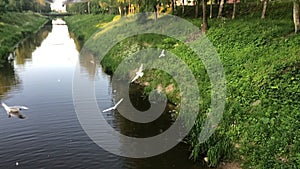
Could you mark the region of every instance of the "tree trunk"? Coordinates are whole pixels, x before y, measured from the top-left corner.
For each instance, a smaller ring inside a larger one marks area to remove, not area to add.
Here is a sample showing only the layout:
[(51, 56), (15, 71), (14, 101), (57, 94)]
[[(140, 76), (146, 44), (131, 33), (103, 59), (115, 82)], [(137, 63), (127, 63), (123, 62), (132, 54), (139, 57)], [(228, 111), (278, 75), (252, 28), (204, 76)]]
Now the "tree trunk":
[(128, 7), (127, 15), (128, 14), (132, 14), (131, 6), (130, 1), (131, 0), (129, 0)]
[(89, 0), (87, 4), (88, 6), (88, 14), (92, 13), (91, 12), (90, 9), (90, 2)]
[(122, 7), (120, 6), (118, 6), (118, 8), (120, 16), (122, 16)]
[(266, 12), (267, 8), (268, 0), (263, 0), (263, 8), (261, 18), (264, 19), (265, 19)]
[(195, 1), (195, 18), (198, 18), (199, 14), (199, 5), (198, 1), (199, 0)]
[(299, 13), (299, 0), (294, 0), (293, 5), (293, 17), (295, 29), (295, 33), (297, 33), (300, 29)]
[(185, 11), (184, 6), (184, 4), (185, 0), (182, 0), (182, 15), (183, 15)]
[(222, 16), (222, 12), (224, 4), (224, 0), (221, 0), (219, 5), (219, 9), (217, 18), (223, 17)]
[(233, 0), (233, 8), (232, 19), (236, 18), (235, 17), (236, 9), (236, 0)]
[(156, 4), (153, 6), (155, 15), (155, 20), (157, 20), (158, 16), (159, 9), (158, 6), (159, 8), (158, 4)]
[(202, 31), (202, 33), (206, 33), (206, 32), (208, 28), (208, 24), (206, 12), (207, 4), (207, 0), (202, 0), (202, 4), (203, 16)]
[(175, 9), (175, 2), (174, 1), (176, 0), (172, 0), (171, 2), (172, 14), (173, 15), (174, 15)]
[(210, 16), (208, 17), (212, 18), (213, 12), (213, 0), (211, 0), (210, 3)]
[(176, 14), (175, 13), (175, 2), (174, 1), (176, 0), (172, 0), (171, 2), (172, 8), (172, 15)]

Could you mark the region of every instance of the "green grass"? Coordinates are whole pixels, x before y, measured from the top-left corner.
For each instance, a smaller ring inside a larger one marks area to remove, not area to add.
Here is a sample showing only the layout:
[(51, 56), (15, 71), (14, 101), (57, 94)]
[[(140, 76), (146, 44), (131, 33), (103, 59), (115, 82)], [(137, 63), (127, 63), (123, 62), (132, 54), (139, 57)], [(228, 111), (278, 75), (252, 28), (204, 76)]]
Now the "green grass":
[[(233, 21), (229, 21), (211, 27), (208, 33), (209, 38), (217, 48), (226, 71), (227, 87), (227, 106), (221, 126), (220, 133), (227, 138), (238, 148), (233, 149), (243, 162), (245, 168), (251, 167), (258, 168), (297, 168), (300, 164), (296, 161), (300, 144), (299, 133), (300, 121), (299, 123), (300, 111), (300, 106), (299, 102), (300, 98), (300, 71), (299, 67), (300, 61), (300, 54), (299, 45), (300, 35), (291, 34), (293, 26), (292, 21), (285, 19), (268, 19), (266, 20), (254, 19), (249, 20), (239, 19)], [(256, 106), (251, 106), (256, 101), (261, 103)]]
[(40, 29), (40, 27), (44, 25), (48, 20), (47, 18), (42, 16), (38, 14), (30, 13), (13, 13), (7, 12), (9, 13), (4, 13), (0, 15), (0, 66), (7, 58), (8, 53), (13, 52), (15, 45), (30, 34), (31, 33), (36, 31)]
[[(260, 20), (260, 8), (253, 6), (242, 8), (244, 12), (240, 12), (237, 19), (209, 19), (210, 28), (207, 35), (217, 50), (225, 70), (227, 91), (226, 100), (226, 108), (221, 122), (212, 137), (203, 144), (199, 144), (197, 139), (210, 104), (210, 84), (203, 64), (195, 61), (197, 57), (183, 44), (168, 37), (148, 34), (132, 37), (120, 42), (109, 51), (102, 61), (103, 66), (107, 72), (114, 72), (123, 59), (141, 49), (150, 47), (157, 48), (164, 48), (180, 57), (192, 70), (198, 82), (202, 100), (199, 104), (201, 108), (198, 120), (186, 140), (191, 146), (191, 157), (200, 161), (199, 156), (208, 156), (210, 166), (217, 166), (220, 161), (234, 159), (240, 162), (244, 168), (300, 168), (300, 162), (300, 62), (300, 34), (293, 34), (293, 23), (290, 13), (292, 9), (290, 3), (274, 3), (268, 8), (270, 17)], [(78, 36), (82, 36), (84, 40), (92, 35), (92, 31), (86, 31), (88, 27), (96, 30), (95, 26), (100, 23), (109, 21), (93, 21), (106, 16), (85, 16), (81, 15), (68, 18), (72, 30), (76, 30)], [(171, 77), (159, 71), (147, 71), (140, 82), (150, 82), (149, 86), (145, 87), (145, 94), (149, 92), (160, 84), (165, 88), (172, 84), (177, 85)], [(168, 96), (169, 101), (175, 103), (180, 99), (176, 87)], [(196, 25), (200, 27), (201, 19), (188, 19)], [(97, 49), (92, 52), (97, 53)]]
[(104, 24), (111, 21), (113, 19), (114, 15), (76, 15), (69, 17), (65, 17), (64, 19), (67, 23), (69, 26), (69, 31), (73, 32), (77, 37), (77, 39), (83, 41), (87, 40), (90, 36), (98, 30), (99, 30), (102, 25), (103, 24)]

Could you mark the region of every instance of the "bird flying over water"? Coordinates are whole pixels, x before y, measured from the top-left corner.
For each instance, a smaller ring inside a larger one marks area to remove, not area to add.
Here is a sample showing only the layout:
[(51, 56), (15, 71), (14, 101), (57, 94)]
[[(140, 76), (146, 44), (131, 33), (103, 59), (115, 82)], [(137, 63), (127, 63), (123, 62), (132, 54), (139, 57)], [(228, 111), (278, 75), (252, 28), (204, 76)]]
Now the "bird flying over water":
[(115, 110), (119, 104), (123, 101), (123, 98), (122, 98), (112, 107), (104, 110), (101, 112), (106, 112), (111, 110)]
[(135, 77), (131, 80), (131, 84), (133, 82), (140, 77), (142, 77), (144, 73), (142, 72), (143, 70), (143, 65), (142, 63), (139, 69), (136, 73)]
[(30, 108), (23, 106), (8, 106), (4, 103), (2, 101), (2, 105), (3, 107), (6, 111), (8, 115), (8, 117), (13, 117), (11, 116), (17, 117), (21, 119), (24, 119), (25, 117), (26, 116), (22, 115), (20, 111), (22, 110), (26, 110)]
[(165, 51), (164, 48), (159, 56), (159, 58), (166, 56), (165, 55)]

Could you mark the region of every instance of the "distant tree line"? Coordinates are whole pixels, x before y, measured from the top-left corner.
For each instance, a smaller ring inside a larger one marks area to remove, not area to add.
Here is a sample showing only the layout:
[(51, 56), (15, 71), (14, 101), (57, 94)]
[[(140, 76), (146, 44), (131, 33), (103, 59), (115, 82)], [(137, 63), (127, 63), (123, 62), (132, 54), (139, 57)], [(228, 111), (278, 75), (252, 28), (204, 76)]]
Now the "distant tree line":
[(90, 13), (94, 14), (101, 13), (105, 13), (116, 14), (125, 15), (133, 13), (143, 12), (150, 11), (156, 11), (160, 10), (157, 8), (162, 7), (171, 6), (173, 2), (172, 0), (84, 0), (80, 3), (75, 3), (74, 4), (72, 0), (68, 0), (70, 1), (67, 1), (67, 11), (73, 13)]
[[(124, 15), (141, 12), (147, 12), (151, 11), (156, 13), (156, 17), (159, 12), (166, 12), (174, 14), (174, 10), (181, 4), (185, 4), (187, 2), (193, 2), (189, 4), (192, 4), (195, 8), (195, 17), (199, 17), (199, 6), (202, 5), (202, 19), (203, 17), (202, 31), (205, 32), (209, 28), (207, 18), (212, 18), (212, 6), (218, 5), (217, 18), (222, 18), (224, 4), (228, 3), (232, 4), (232, 14), (231, 18), (234, 19), (236, 16), (237, 7), (236, 7), (238, 3), (252, 3), (261, 4), (262, 8), (261, 17), (262, 19), (266, 18), (267, 9), (270, 2), (284, 2), (293, 3), (293, 9), (290, 10), (293, 14), (293, 19), (295, 27), (295, 32), (299, 32), (300, 28), (299, 13), (299, 6), (300, 0), (82, 0), (81, 3), (74, 3), (73, 4), (74, 0), (66, 0), (67, 7), (67, 11), (72, 13), (85, 14), (95, 14), (104, 13)], [(184, 13), (185, 9), (184, 5), (181, 6), (182, 13)]]
[(0, 0), (0, 13), (11, 11), (9, 12), (15, 12), (30, 11), (42, 13), (49, 12), (51, 11), (50, 4), (43, 0)]

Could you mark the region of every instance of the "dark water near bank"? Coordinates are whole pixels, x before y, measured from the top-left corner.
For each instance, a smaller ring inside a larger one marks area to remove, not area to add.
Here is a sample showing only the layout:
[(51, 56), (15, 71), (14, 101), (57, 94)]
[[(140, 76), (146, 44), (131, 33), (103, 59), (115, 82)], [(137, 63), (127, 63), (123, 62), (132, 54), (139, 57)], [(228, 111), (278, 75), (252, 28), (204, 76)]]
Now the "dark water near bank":
[[(83, 130), (79, 123), (74, 109), (72, 95), (72, 82), (75, 66), (79, 58), (79, 48), (69, 34), (67, 25), (49, 25), (44, 28), (38, 33), (27, 40), (15, 50), (13, 63), (0, 70), (0, 100), (10, 105), (27, 105), (30, 109), (22, 112), (27, 118), (23, 120), (15, 118), (8, 118), (4, 109), (0, 108), (0, 168), (92, 168), (141, 169), (180, 169), (201, 168), (189, 159), (188, 145), (180, 144), (167, 152), (157, 156), (143, 159), (137, 159), (121, 157), (112, 154), (102, 149), (91, 140)], [(157, 129), (166, 128), (171, 124), (170, 116), (166, 113), (154, 123), (142, 126), (131, 122), (123, 118), (117, 113), (107, 112), (105, 115), (106, 119), (111, 126), (117, 130), (132, 136), (144, 136), (157, 134)], [(106, 107), (112, 105), (113, 93), (109, 76), (102, 72), (101, 67), (94, 65), (94, 67), (90, 61), (80, 60), (82, 69), (87, 76), (91, 76), (91, 80), (95, 79), (97, 100), (98, 104), (102, 104)], [(140, 93), (133, 90), (132, 95), (135, 99), (136, 103), (135, 105), (141, 109), (148, 107), (148, 103), (142, 99)]]

